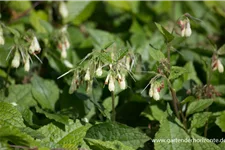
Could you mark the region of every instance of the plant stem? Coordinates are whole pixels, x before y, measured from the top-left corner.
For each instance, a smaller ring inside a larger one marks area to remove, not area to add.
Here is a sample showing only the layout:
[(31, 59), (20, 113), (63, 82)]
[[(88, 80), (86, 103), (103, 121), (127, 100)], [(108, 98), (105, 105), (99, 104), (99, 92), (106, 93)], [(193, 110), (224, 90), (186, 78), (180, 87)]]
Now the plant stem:
[(172, 87), (170, 87), (170, 91), (172, 96), (172, 102), (174, 109), (176, 115), (179, 120), (180, 120), (180, 117), (178, 107), (178, 101), (176, 96), (176, 92), (174, 91)]
[[(178, 100), (176, 94), (175, 90), (172, 88), (172, 84), (170, 82), (168, 78), (170, 93), (171, 91), (172, 100), (172, 104), (176, 115), (179, 120), (180, 120), (180, 122), (182, 117), (182, 121), (186, 131), (187, 128), (186, 121), (186, 118), (183, 113)], [(167, 55), (168, 65), (168, 69), (170, 72), (170, 67), (171, 69), (170, 64), (170, 46), (167, 42)], [(180, 119), (180, 115), (181, 113), (181, 117)]]
[(115, 114), (116, 116), (115, 107), (115, 96), (113, 91), (111, 92), (112, 102), (112, 112), (111, 119), (114, 123), (115, 121)]
[(171, 45), (167, 44), (167, 54), (168, 66), (169, 71), (170, 69), (170, 46)]

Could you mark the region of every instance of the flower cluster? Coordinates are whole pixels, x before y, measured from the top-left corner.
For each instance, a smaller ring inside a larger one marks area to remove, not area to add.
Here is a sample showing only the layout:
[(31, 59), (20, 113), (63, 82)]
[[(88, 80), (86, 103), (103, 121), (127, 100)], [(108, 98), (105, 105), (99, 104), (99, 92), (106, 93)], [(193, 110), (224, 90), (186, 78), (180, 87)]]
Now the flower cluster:
[(61, 56), (62, 58), (66, 58), (67, 56), (67, 50), (69, 49), (70, 45), (70, 43), (67, 36), (67, 26), (63, 27), (60, 31), (60, 36), (58, 42), (58, 46), (57, 46), (58, 48), (61, 52)]
[(120, 89), (122, 90), (126, 89), (126, 83), (125, 74), (120, 75), (120, 73), (118, 73), (116, 77), (114, 76), (110, 73), (109, 72), (105, 80), (105, 85), (108, 85), (108, 88), (110, 92), (116, 91), (115, 90), (115, 80), (117, 80), (119, 84)]
[(179, 20), (178, 23), (181, 29), (181, 36), (184, 37), (190, 37), (192, 33), (190, 22), (188, 18), (184, 19), (186, 20)]
[(152, 82), (149, 92), (149, 96), (152, 97), (154, 98), (152, 99), (159, 100), (160, 98), (160, 92), (163, 87), (164, 89), (164, 84), (163, 83), (161, 84), (156, 83), (158, 82), (154, 82), (153, 84)]
[[(116, 90), (116, 84), (118, 83), (119, 86), (121, 90), (122, 90), (126, 89), (127, 85), (126, 84), (126, 74), (130, 72), (134, 63), (133, 60), (132, 54), (128, 53), (127, 49), (123, 51), (116, 50), (112, 48), (109, 48), (104, 51), (100, 51), (96, 50), (92, 53), (88, 54), (81, 62), (80, 65), (78, 65), (76, 69), (71, 70), (75, 70), (71, 85), (69, 92), (69, 93), (73, 93), (79, 86), (84, 80), (87, 84), (87, 92), (91, 89), (93, 81), (93, 78), (97, 77), (98, 78), (106, 77), (105, 80), (104, 85), (108, 85), (108, 88), (110, 92), (112, 92)], [(88, 60), (84, 62), (87, 62), (86, 66), (84, 66), (80, 67), (84, 60), (89, 59), (87, 58), (91, 58)], [(120, 54), (124, 54), (121, 58)], [(109, 58), (109, 60), (105, 60), (105, 58)], [(63, 74), (61, 77), (64, 76)]]
[(219, 56), (213, 55), (212, 59), (212, 63), (211, 66), (213, 71), (217, 70), (221, 73), (225, 72), (224, 71), (224, 69), (223, 65), (218, 57)]
[(20, 65), (21, 59), (21, 57), (24, 65), (24, 69), (27, 73), (30, 69), (30, 63), (31, 59), (30, 55), (34, 55), (35, 56), (40, 60), (36, 55), (36, 54), (40, 53), (41, 49), (38, 41), (36, 37), (37, 36), (33, 36), (28, 49), (26, 47), (18, 46), (19, 45), (13, 46), (11, 50), (14, 50), (14, 55), (12, 60), (11, 65), (13, 68), (18, 68)]

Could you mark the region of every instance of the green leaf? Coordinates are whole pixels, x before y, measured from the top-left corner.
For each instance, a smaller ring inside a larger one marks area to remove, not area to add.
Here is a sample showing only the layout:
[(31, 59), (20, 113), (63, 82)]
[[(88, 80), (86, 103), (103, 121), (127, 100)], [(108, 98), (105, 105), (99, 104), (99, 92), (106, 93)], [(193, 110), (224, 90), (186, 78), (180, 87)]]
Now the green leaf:
[(49, 21), (48, 20), (48, 16), (45, 11), (41, 10), (37, 10), (39, 11), (31, 11), (29, 19), (31, 24), (36, 30), (38, 32), (42, 33), (46, 33), (46, 30), (43, 25), (43, 21), (41, 25), (41, 20)]
[(116, 54), (116, 61), (118, 61), (122, 59), (128, 52), (128, 49), (126, 48), (122, 48), (124, 49), (120, 49), (117, 51), (116, 52), (115, 56)]
[(10, 1), (9, 4), (8, 4), (11, 9), (16, 11), (19, 12), (24, 12), (33, 7), (32, 6), (32, 5), (30, 1), (25, 1), (22, 3), (19, 1)]
[(191, 96), (186, 97), (181, 103), (182, 104), (183, 104), (194, 101), (195, 99), (195, 97)]
[(52, 33), (53, 32), (53, 28), (51, 24), (48, 22), (44, 20), (39, 20), (41, 26), (45, 28), (44, 29), (49, 33)]
[(68, 120), (69, 122), (69, 117), (64, 115), (58, 114), (49, 113), (43, 110), (36, 106), (37, 107), (35, 107), (37, 112), (40, 113), (44, 114), (47, 118), (52, 119), (56, 121), (64, 124), (68, 124), (69, 123)]
[(32, 146), (37, 145), (37, 141), (36, 143), (33, 138), (29, 135), (23, 132), (19, 129), (18, 128), (7, 123), (2, 121), (0, 121), (0, 142), (4, 141), (8, 142), (9, 141), (14, 144), (18, 145), (27, 146)]
[(150, 49), (150, 52), (149, 52), (152, 58), (157, 61), (162, 61), (160, 60), (165, 59), (165, 57), (163, 53), (159, 50)]
[(188, 72), (184, 74), (184, 80), (191, 80), (191, 79), (195, 81), (197, 84), (201, 84), (201, 80), (198, 78), (197, 73), (194, 66), (192, 61), (190, 61), (186, 63), (184, 67), (187, 71)]
[(59, 90), (57, 86), (54, 82), (55, 81), (49, 80), (45, 80), (37, 76), (34, 76), (31, 81), (32, 83), (32, 93), (34, 97), (37, 101), (42, 107), (42, 108), (46, 109), (50, 109), (50, 110), (54, 111), (55, 108), (55, 104), (59, 97)]
[(69, 148), (74, 149), (76, 148), (84, 142), (83, 139), (86, 133), (86, 132), (90, 126), (89, 124), (88, 124), (84, 126), (77, 120), (75, 124), (72, 120), (70, 120), (68, 125), (65, 126), (65, 130), (64, 128), (63, 130), (51, 123), (42, 127), (39, 129), (37, 130), (40, 132), (44, 135), (46, 135), (46, 138), (45, 138), (41, 141), (43, 145), (53, 148), (57, 148), (60, 146), (64, 147), (62, 148), (66, 148), (71, 147)]
[[(95, 1), (91, 1), (93, 2), (88, 3), (88, 5), (86, 5), (84, 9), (78, 14), (80, 15), (77, 15), (73, 21), (73, 22), (75, 25), (79, 25), (84, 21), (86, 20), (91, 16), (95, 9), (96, 5), (97, 2)], [(75, 3), (79, 2), (80, 1), (76, 1)]]
[(225, 150), (225, 142), (221, 142), (220, 144), (217, 145), (222, 149), (220, 150)]
[(4, 102), (14, 103), (18, 106), (20, 110), (23, 110), (23, 108), (29, 108), (29, 107), (37, 105), (37, 104), (33, 97), (32, 98), (31, 88), (31, 84), (27, 84), (23, 85), (18, 84), (16, 85), (12, 85), (8, 87), (8, 91), (9, 95), (6, 96), (5, 94), (5, 90), (4, 89), (0, 91), (0, 101), (6, 101)]
[[(168, 104), (167, 108), (167, 112), (164, 113), (163, 117), (160, 122), (160, 127), (158, 132), (156, 133), (154, 141), (154, 146), (155, 150), (178, 150), (176, 149), (183, 150), (188, 150), (192, 148), (191, 143), (181, 142), (168, 142), (168, 140), (173, 141), (171, 140), (177, 139), (190, 140), (190, 138), (188, 134), (185, 131), (182, 124), (180, 123), (178, 119), (173, 119), (176, 117), (172, 116), (172, 112)], [(165, 140), (165, 142), (163, 141), (157, 142), (157, 140)]]
[(191, 122), (191, 128), (200, 128), (204, 126), (205, 125), (209, 118), (212, 114), (211, 112), (204, 112), (200, 113), (197, 113), (193, 115), (193, 118)]
[(22, 116), (15, 106), (12, 105), (12, 104), (5, 102), (0, 102), (0, 122), (5, 122), (11, 125), (18, 127), (25, 127), (25, 125), (24, 125)]
[(224, 55), (225, 53), (225, 44), (221, 46), (217, 52), (219, 55)]
[(88, 29), (88, 32), (93, 39), (93, 44), (96, 48), (97, 49), (103, 49), (109, 45), (110, 43), (115, 42), (121, 46), (123, 45), (123, 41), (117, 36), (115, 36), (115, 35), (108, 32), (102, 30), (92, 29)]
[(166, 42), (167, 43), (171, 42), (174, 38), (174, 36), (170, 33), (162, 26), (159, 24), (155, 22), (156, 25), (158, 29), (164, 37), (164, 38)]
[(111, 53), (103, 52), (99, 54), (99, 59), (104, 63), (112, 63), (113, 61), (111, 57)]
[(20, 33), (15, 29), (10, 27), (6, 27), (9, 31), (17, 37), (20, 37)]
[(86, 135), (85, 137), (87, 138), (105, 141), (114, 141), (116, 140), (121, 142), (125, 145), (129, 146), (135, 149), (140, 148), (138, 147), (143, 147), (144, 143), (149, 140), (149, 137), (148, 137), (144, 134), (138, 130), (124, 125), (113, 123), (102, 123), (93, 126), (88, 130)]
[(188, 106), (186, 114), (187, 116), (192, 114), (198, 112), (202, 111), (207, 108), (213, 103), (213, 99), (202, 99), (198, 100), (191, 102)]
[(71, 21), (74, 21), (75, 24), (78, 25), (83, 21), (87, 19), (92, 13), (93, 12), (95, 7), (93, 6), (95, 5), (94, 2), (88, 1), (69, 1), (66, 3), (67, 5), (68, 10), (69, 14), (69, 15), (66, 19), (65, 17), (65, 22), (67, 23)]
[(103, 141), (94, 139), (86, 138), (84, 139), (89, 143), (87, 144), (91, 145), (91, 149), (93, 146), (93, 149), (104, 150), (135, 150), (132, 148), (127, 146), (120, 142), (115, 140), (116, 141)]
[(184, 67), (172, 66), (171, 69), (170, 76), (169, 74), (169, 79), (172, 80), (177, 78), (187, 72), (186, 69), (182, 68)]
[[(193, 132), (191, 136), (193, 140), (196, 140), (196, 142), (192, 142), (193, 148), (195, 150), (221, 150), (219, 147), (208, 139), (204, 137), (198, 135), (194, 133)], [(200, 141), (205, 141), (203, 142), (198, 142)]]
[(225, 132), (225, 111), (223, 111), (220, 116), (216, 118), (216, 124), (221, 128), (222, 132)]
[(145, 110), (140, 114), (146, 117), (150, 120), (155, 120), (160, 121), (164, 114), (164, 109), (166, 108), (159, 108), (163, 106), (162, 105), (156, 104), (151, 104), (149, 105), (145, 108)]

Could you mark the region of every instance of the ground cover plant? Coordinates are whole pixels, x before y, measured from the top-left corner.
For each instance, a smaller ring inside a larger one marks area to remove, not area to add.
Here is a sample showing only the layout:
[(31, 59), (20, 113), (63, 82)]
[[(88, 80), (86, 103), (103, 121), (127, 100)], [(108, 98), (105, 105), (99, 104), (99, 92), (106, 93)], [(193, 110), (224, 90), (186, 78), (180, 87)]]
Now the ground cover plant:
[(225, 3), (217, 1), (186, 2), (171, 1), (43, 1), (1, 1), (0, 6), (0, 150), (12, 149), (43, 150), (149, 150), (221, 150), (225, 149), (224, 139), (225, 125), (225, 80), (224, 76), (225, 52)]

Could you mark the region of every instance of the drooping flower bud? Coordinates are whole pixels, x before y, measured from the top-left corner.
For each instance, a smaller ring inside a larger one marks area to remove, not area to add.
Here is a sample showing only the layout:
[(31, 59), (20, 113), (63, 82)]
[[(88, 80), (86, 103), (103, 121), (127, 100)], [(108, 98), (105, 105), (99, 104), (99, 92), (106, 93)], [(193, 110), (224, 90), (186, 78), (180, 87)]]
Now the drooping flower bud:
[(109, 73), (106, 78), (105, 81), (105, 85), (107, 85), (109, 81), (110, 75), (110, 73)]
[(224, 68), (223, 65), (219, 59), (218, 60), (217, 64), (218, 62), (218, 70), (221, 74), (222, 73), (224, 72)]
[(62, 18), (64, 18), (68, 17), (69, 13), (66, 5), (65, 2), (60, 2), (59, 7), (59, 13), (61, 14)]
[(212, 68), (213, 72), (214, 71), (218, 69), (219, 72), (222, 73), (224, 72), (224, 68), (222, 63), (221, 63), (220, 59), (219, 59), (215, 56), (213, 56), (212, 61), (212, 66), (211, 64)]
[(99, 76), (101, 76), (103, 72), (102, 69), (102, 68), (103, 67), (99, 66), (96, 71), (96, 75)]
[(126, 75), (122, 74), (121, 80), (117, 81), (119, 82), (119, 85), (122, 90), (126, 89), (126, 85), (125, 76)]
[(181, 21), (180, 19), (179, 24), (181, 28), (181, 36), (184, 37), (190, 37), (192, 33), (191, 27), (189, 19), (184, 20), (186, 21)]
[(157, 88), (154, 88), (153, 94), (153, 98), (156, 100), (159, 100), (160, 98), (159, 92)]
[(18, 50), (17, 51), (16, 49), (15, 54), (13, 58), (11, 66), (14, 68), (18, 68), (20, 64), (20, 54)]
[(61, 56), (62, 58), (66, 58), (67, 56), (67, 52), (66, 48), (64, 44), (61, 44)]
[(185, 35), (186, 37), (190, 37), (192, 33), (191, 26), (190, 27), (190, 22), (188, 21), (186, 25)]
[(85, 75), (84, 79), (85, 81), (89, 81), (90, 79), (90, 72), (89, 68), (88, 68)]
[(161, 88), (157, 86), (157, 85), (153, 83), (153, 85), (152, 83), (149, 91), (149, 96), (152, 97), (154, 98), (152, 99), (159, 100), (160, 98), (160, 97), (159, 93), (161, 89)]
[(110, 92), (113, 92), (115, 90), (115, 86), (113, 76), (111, 75), (109, 79), (109, 83), (108, 88)]
[(65, 48), (68, 49), (69, 49), (70, 45), (70, 43), (67, 37), (65, 37), (64, 42)]
[(32, 40), (31, 44), (29, 48), (29, 53), (32, 54), (36, 53), (40, 53), (41, 49), (38, 41), (35, 35)]
[(25, 70), (27, 72), (29, 72), (30, 68), (30, 64), (29, 55), (27, 55), (25, 59), (24, 71)]
[(2, 27), (0, 25), (0, 45), (4, 45), (5, 44), (5, 40), (4, 40)]

